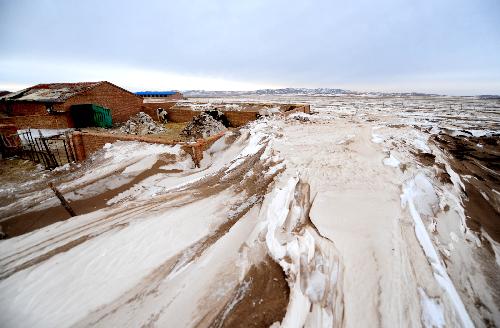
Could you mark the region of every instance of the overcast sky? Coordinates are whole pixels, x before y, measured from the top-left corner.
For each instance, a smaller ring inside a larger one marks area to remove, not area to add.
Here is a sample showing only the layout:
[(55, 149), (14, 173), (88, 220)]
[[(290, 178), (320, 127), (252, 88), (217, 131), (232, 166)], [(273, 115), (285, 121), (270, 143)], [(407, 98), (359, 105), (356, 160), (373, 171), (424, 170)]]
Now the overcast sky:
[(0, 89), (15, 90), (35, 83), (50, 82), (107, 80), (134, 91), (176, 89), (243, 90), (271, 87), (327, 87), (366, 91), (414, 91), (469, 95), (476, 94), (500, 94), (500, 0), (359, 0), (352, 1), (322, 0), (314, 1), (274, 0), (120, 1), (88, 0), (0, 0)]

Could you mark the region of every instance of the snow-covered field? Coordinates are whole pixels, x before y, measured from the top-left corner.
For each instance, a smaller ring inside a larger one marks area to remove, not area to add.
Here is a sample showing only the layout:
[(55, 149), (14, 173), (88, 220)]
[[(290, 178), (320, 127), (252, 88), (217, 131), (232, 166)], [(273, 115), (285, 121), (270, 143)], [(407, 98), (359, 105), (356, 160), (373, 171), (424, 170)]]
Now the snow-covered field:
[[(265, 118), (224, 136), (206, 152), (200, 168), (195, 168), (189, 156), (177, 147), (120, 142), (107, 146), (89, 162), (74, 170), (57, 174), (57, 186), (75, 204), (95, 202), (95, 206), (81, 206), (81, 215), (0, 242), (0, 309), (2, 327), (63, 327), (69, 326), (248, 327), (375, 327), (485, 327), (500, 326), (500, 246), (498, 238), (500, 189), (496, 184), (498, 172), (484, 165), (480, 157), (469, 159), (475, 168), (463, 164), (437, 139), (441, 135), (477, 141), (474, 151), (483, 150), (498, 164), (497, 140), (500, 127), (499, 101), (466, 98), (424, 97), (401, 98), (264, 96), (240, 101), (311, 103), (312, 115), (294, 114), (287, 118)], [(6, 224), (20, 213), (50, 213), (59, 203), (43, 184), (29, 183), (0, 190), (0, 197), (16, 192), (15, 199), (1, 208), (1, 224)], [(493, 208), (486, 213), (476, 209), (470, 186), (478, 186), (478, 194)], [(211, 101), (236, 101), (232, 98)]]

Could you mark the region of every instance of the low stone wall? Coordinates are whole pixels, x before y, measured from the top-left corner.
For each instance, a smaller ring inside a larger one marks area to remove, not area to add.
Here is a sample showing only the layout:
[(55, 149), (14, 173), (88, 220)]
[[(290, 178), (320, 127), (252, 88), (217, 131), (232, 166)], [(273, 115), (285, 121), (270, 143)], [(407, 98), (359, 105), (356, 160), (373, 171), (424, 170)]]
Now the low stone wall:
[(106, 143), (112, 143), (118, 141), (133, 141), (171, 145), (181, 145), (181, 148), (186, 152), (191, 155), (196, 166), (198, 166), (203, 157), (203, 152), (209, 148), (212, 144), (224, 135), (225, 131), (223, 131), (211, 137), (203, 139), (199, 139), (195, 142), (171, 142), (152, 137), (131, 135), (118, 135), (106, 133), (82, 132), (76, 131), (72, 134), (71, 138), (73, 150), (77, 161), (83, 161), (96, 151), (102, 149)]

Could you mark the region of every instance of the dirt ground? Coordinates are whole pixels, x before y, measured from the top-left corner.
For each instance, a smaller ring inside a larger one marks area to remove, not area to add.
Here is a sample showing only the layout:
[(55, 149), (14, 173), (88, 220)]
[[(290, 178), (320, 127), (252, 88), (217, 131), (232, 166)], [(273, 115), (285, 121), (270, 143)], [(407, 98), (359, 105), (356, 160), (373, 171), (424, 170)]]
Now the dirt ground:
[(436, 142), (449, 156), (449, 161), (454, 170), (463, 176), (469, 177), (464, 181), (466, 197), (464, 203), (469, 227), (479, 233), (484, 229), (496, 242), (500, 242), (500, 208), (494, 191), (500, 184), (499, 171), (500, 173), (500, 137), (496, 136), (488, 137), (455, 137), (443, 134), (433, 137)]
[(240, 283), (233, 296), (233, 300), (238, 300), (233, 309), (226, 307), (224, 308), (210, 326), (215, 327), (269, 327), (274, 323), (282, 320), (286, 312), (287, 305), (289, 301), (289, 290), (285, 275), (280, 266), (267, 256), (264, 261), (251, 267), (244, 279), (242, 283)]
[(39, 170), (36, 164), (28, 160), (17, 158), (10, 158), (8, 159), (0, 159), (0, 185), (4, 186), (11, 183), (22, 183), (31, 180), (35, 174), (36, 175), (43, 174), (43, 170)]

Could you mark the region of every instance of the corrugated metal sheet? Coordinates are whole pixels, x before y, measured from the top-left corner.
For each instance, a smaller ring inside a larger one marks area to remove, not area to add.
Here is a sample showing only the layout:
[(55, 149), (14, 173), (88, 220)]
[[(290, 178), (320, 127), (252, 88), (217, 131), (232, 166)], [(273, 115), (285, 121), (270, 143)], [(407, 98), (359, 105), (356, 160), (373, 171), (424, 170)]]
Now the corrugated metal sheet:
[(158, 97), (165, 96), (169, 96), (173, 95), (177, 93), (176, 91), (143, 91), (141, 92), (136, 92), (135, 94), (139, 96), (154, 96)]

